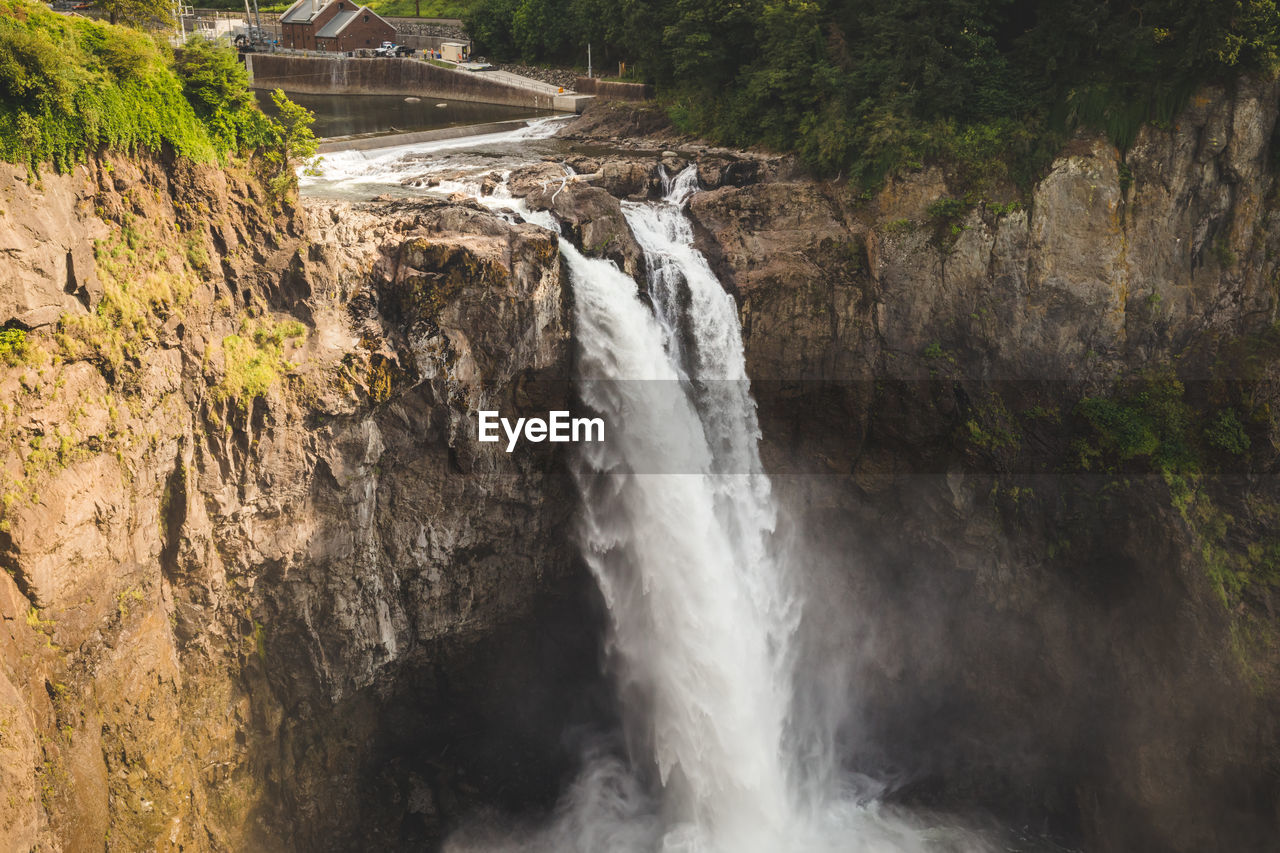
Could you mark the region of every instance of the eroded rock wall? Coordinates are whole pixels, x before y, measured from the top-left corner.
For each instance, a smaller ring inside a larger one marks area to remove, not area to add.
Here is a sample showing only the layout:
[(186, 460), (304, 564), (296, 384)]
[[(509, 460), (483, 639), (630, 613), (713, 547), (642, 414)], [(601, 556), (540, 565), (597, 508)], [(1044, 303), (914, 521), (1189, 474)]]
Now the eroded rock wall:
[[(1203, 90), (1170, 129), (1145, 128), (1125, 156), (1098, 136), (1079, 135), (1027, 196), (965, 205), (941, 168), (893, 180), (869, 202), (851, 198), (845, 187), (806, 180), (771, 180), (702, 192), (689, 205), (706, 251), (740, 299), (750, 372), (762, 410), (767, 454), (813, 572), (813, 661), (852, 660), (843, 701), (856, 711), (845, 728), (847, 754), (904, 784), (899, 797), (940, 805), (971, 803), (1057, 831), (1092, 850), (1265, 850), (1274, 840), (1280, 815), (1280, 744), (1273, 711), (1279, 692), (1271, 570), (1244, 552), (1270, 548), (1274, 502), (1274, 353), (1264, 344), (1277, 317), (1275, 188), (1271, 162), (1278, 90), (1275, 82), (1245, 80), (1232, 89)], [(1101, 428), (1081, 415), (1081, 400), (1119, 395), (1116, 379), (1173, 391), (1191, 413), (1232, 406), (1252, 412), (1248, 458), (1215, 452), (1156, 473), (1140, 462), (1082, 458)], [(1246, 567), (1224, 581), (1223, 562)]]
[[(596, 660), (601, 615), (568, 535), (575, 497), (557, 452), (478, 444), (469, 428), (479, 407), (522, 413), (571, 407), (569, 299), (553, 237), (461, 202), (279, 205), (247, 174), (117, 157), (37, 182), (13, 172), (0, 223), (7, 256), (0, 315), (28, 334), (1, 366), (4, 500), (0, 558), (0, 803), (0, 839), (15, 849), (418, 849), (478, 805), (549, 806), (580, 749), (562, 734), (612, 713)], [(807, 179), (788, 159), (712, 148), (677, 138), (649, 108), (585, 117), (570, 132), (587, 147), (567, 158), (583, 179), (568, 182), (559, 163), (512, 175), (511, 191), (557, 217), (581, 246), (641, 275), (644, 264), (618, 203), (660, 193), (662, 174), (695, 162), (703, 189), (689, 205), (700, 243), (738, 300), (769, 461), (811, 592), (805, 670), (822, 675), (813, 696), (848, 711), (841, 739), (848, 760), (896, 783), (895, 797), (952, 810), (984, 809), (1095, 850), (1268, 850), (1280, 816), (1273, 586), (1280, 494), (1273, 482), (1273, 417), (1276, 228), (1271, 163), (1276, 84), (1244, 81), (1235, 90), (1204, 91), (1171, 129), (1145, 129), (1125, 157), (1098, 138), (1080, 135), (1031, 192), (967, 205), (940, 168), (900, 178), (868, 202), (841, 185)], [(1198, 470), (1110, 464), (1079, 404), (1154, 371), (1193, 408), (1245, 407), (1230, 378), (1249, 377), (1248, 456), (1207, 455)]]
[[(266, 196), (251, 176), (154, 159), (103, 158), (72, 173), (29, 182), (16, 170), (1, 234), (10, 243), (4, 316), (28, 333), (3, 366), (5, 503), (0, 541), (0, 795), (5, 849), (343, 849), (430, 843), (471, 800), (524, 804), (546, 798), (546, 776), (568, 760), (558, 737), (596, 678), (593, 611), (565, 529), (575, 500), (556, 452), (506, 452), (474, 440), (474, 411), (564, 408), (568, 398), (568, 306), (555, 240), (543, 230), (511, 224), (477, 208), (439, 204), (290, 208)], [(520, 709), (505, 704), (503, 692), (529, 697)]]

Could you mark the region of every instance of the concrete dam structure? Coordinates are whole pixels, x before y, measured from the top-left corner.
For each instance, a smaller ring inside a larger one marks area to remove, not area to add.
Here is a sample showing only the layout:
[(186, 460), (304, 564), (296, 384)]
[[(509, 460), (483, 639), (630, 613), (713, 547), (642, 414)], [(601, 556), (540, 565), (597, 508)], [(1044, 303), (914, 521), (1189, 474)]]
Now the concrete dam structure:
[(488, 77), (485, 72), (455, 71), (415, 59), (399, 58), (362, 58), (267, 54), (249, 54), (245, 57), (251, 85), (256, 88), (278, 88), (294, 92), (320, 94), (382, 94), (427, 97), (566, 112), (580, 112), (589, 97), (570, 93), (559, 93), (515, 85)]

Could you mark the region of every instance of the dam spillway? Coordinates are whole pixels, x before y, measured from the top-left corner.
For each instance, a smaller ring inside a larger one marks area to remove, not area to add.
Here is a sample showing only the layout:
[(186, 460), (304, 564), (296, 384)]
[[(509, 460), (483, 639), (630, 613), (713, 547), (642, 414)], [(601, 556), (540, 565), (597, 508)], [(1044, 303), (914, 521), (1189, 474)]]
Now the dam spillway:
[(369, 58), (264, 53), (245, 55), (246, 64), (252, 87), (315, 94), (375, 94), (426, 97), (564, 112), (579, 112), (589, 97), (515, 85), (485, 76), (485, 72), (456, 71), (416, 59), (402, 58)]

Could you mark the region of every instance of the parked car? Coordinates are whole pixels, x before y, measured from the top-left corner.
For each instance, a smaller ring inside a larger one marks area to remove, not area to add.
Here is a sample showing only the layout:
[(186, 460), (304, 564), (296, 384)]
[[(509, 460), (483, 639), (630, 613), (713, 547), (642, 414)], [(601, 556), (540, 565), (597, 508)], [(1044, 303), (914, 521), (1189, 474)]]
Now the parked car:
[(413, 48), (396, 44), (388, 41), (384, 41), (379, 48), (375, 49), (374, 54), (380, 57), (394, 57), (411, 56), (414, 50)]

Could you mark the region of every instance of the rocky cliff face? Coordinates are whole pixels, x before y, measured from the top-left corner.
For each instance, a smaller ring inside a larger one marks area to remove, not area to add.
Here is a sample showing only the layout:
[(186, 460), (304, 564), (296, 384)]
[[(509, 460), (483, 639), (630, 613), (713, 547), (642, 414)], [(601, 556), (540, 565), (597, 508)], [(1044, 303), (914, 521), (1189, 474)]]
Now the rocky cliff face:
[[(805, 659), (828, 703), (852, 710), (841, 731), (850, 761), (893, 781), (902, 800), (946, 808), (978, 807), (1093, 850), (1265, 850), (1273, 843), (1280, 817), (1280, 737), (1272, 714), (1280, 689), (1275, 621), (1275, 417), (1277, 229), (1272, 161), (1278, 84), (1244, 79), (1231, 89), (1203, 90), (1171, 128), (1146, 128), (1124, 156), (1102, 138), (1082, 133), (1025, 195), (1010, 187), (979, 203), (942, 167), (894, 179), (869, 201), (842, 185), (806, 179), (787, 159), (719, 150), (679, 137), (642, 106), (596, 108), (563, 133), (600, 159), (599, 145), (614, 146), (613, 169), (697, 166), (702, 187), (688, 207), (703, 249), (740, 301), (749, 368), (761, 410), (766, 452), (811, 586)], [(551, 209), (564, 221), (603, 220), (598, 197), (579, 205), (569, 184)], [(608, 185), (598, 162), (584, 162), (585, 182)], [(613, 194), (654, 193), (652, 183)]]
[[(248, 174), (197, 169), (159, 159), (103, 159), (66, 176), (3, 175), (1, 316), (9, 328), (1, 348), (3, 513), (0, 528), (0, 798), (0, 837), (10, 849), (422, 849), (477, 805), (548, 806), (579, 751), (563, 733), (611, 715), (596, 659), (601, 615), (568, 533), (576, 499), (558, 452), (529, 445), (511, 455), (473, 438), (476, 409), (540, 413), (572, 403), (570, 300), (553, 238), (464, 202), (277, 205)], [(896, 782), (900, 800), (962, 811), (980, 809), (1095, 850), (1268, 850), (1280, 820), (1275, 589), (1280, 582), (1280, 492), (1274, 484), (1277, 229), (1271, 161), (1277, 86), (1247, 80), (1231, 91), (1204, 91), (1173, 128), (1146, 129), (1124, 157), (1097, 137), (1079, 136), (1032, 191), (974, 203), (942, 168), (897, 179), (870, 200), (804, 176), (785, 158), (716, 149), (677, 136), (646, 107), (597, 109), (570, 128), (572, 182), (557, 163), (512, 174), (510, 191), (558, 218), (573, 241), (639, 275), (645, 265), (619, 203), (660, 193), (662, 174), (696, 163), (702, 189), (689, 206), (702, 246), (738, 299), (770, 464), (812, 593), (804, 653), (816, 696), (849, 710), (840, 735), (850, 762)]]
[[(737, 186), (723, 184), (723, 154), (646, 127), (652, 159), (665, 147), (712, 172), (689, 206), (704, 249), (739, 298), (751, 376), (762, 411), (767, 453), (812, 574), (810, 656), (853, 714), (843, 730), (851, 759), (905, 783), (896, 796), (936, 806), (978, 805), (1098, 850), (1264, 850), (1273, 843), (1280, 818), (1280, 745), (1273, 712), (1280, 690), (1275, 622), (1274, 512), (1276, 507), (1273, 325), (1277, 318), (1277, 228), (1272, 164), (1278, 85), (1246, 79), (1231, 90), (1202, 91), (1170, 129), (1146, 128), (1124, 157), (1103, 139), (1081, 134), (1029, 194), (972, 204), (942, 168), (895, 179), (868, 202), (841, 186), (797, 178), (785, 161), (749, 155), (732, 171), (752, 176)], [(592, 118), (576, 132), (600, 142), (619, 124)], [(1233, 444), (1210, 432), (1238, 415), (1243, 439)]]
[(469, 800), (528, 802), (547, 796), (529, 785), (566, 761), (559, 736), (596, 677), (592, 607), (564, 532), (575, 502), (556, 452), (506, 452), (475, 440), (474, 411), (562, 408), (569, 394), (567, 303), (555, 241), (544, 231), (456, 205), (328, 206), (281, 212), (250, 178), (156, 161), (112, 158), (34, 183), (14, 172), (1, 233), (9, 256), (3, 314), (26, 333), (3, 366), (6, 493), (0, 547), (0, 792), (4, 849), (356, 849), (375, 841), (428, 843)]

